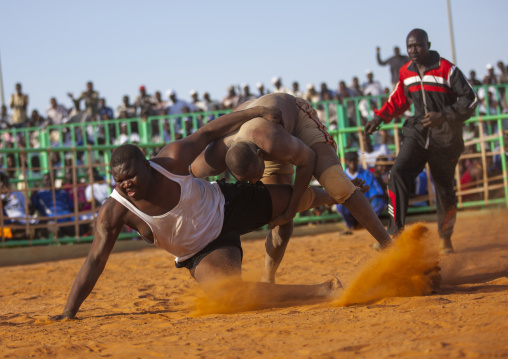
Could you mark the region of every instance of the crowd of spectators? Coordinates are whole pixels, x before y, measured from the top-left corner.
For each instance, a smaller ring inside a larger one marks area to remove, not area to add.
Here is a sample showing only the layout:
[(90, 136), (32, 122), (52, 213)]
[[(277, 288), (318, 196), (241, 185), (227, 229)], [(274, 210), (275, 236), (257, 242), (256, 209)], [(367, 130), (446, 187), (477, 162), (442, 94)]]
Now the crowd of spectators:
[[(73, 105), (68, 108), (52, 96), (43, 116), (37, 108), (29, 112), (29, 95), (23, 92), (22, 84), (18, 82), (7, 106), (1, 106), (0, 130), (31, 128), (44, 129), (49, 126), (77, 124), (59, 131), (51, 127), (49, 147), (71, 147), (86, 144), (104, 144), (106, 128), (113, 145), (142, 142), (139, 129), (139, 119), (150, 119), (151, 142), (165, 143), (192, 132), (203, 123), (250, 100), (269, 93), (282, 92), (303, 98), (315, 104), (320, 118), (333, 131), (337, 126), (337, 103), (345, 105), (348, 127), (362, 126), (372, 118), (373, 110), (383, 104), (391, 90), (377, 81), (372, 70), (366, 70), (364, 82), (356, 75), (348, 86), (342, 79), (333, 90), (324, 81), (317, 87), (308, 83), (303, 91), (298, 81), (294, 81), (287, 88), (280, 77), (273, 77), (269, 89), (262, 83), (256, 83), (256, 91), (252, 93), (249, 84), (228, 87), (225, 95), (219, 101), (206, 92), (201, 95), (195, 90), (190, 90), (188, 99), (181, 99), (175, 90), (155, 91), (152, 96), (144, 85), (139, 87), (139, 93), (132, 102), (128, 95), (124, 95), (121, 102), (114, 110), (94, 87), (93, 82), (88, 82), (84, 91), (76, 97), (71, 93), (67, 93)], [(41, 168), (41, 156), (36, 153), (15, 154), (9, 151), (0, 156), (0, 172), (2, 183), (3, 216), (9, 219), (4, 222), (23, 226), (40, 223), (40, 217), (51, 223), (51, 217), (57, 217), (58, 230), (63, 236), (89, 233), (93, 213), (108, 196), (113, 184), (98, 172), (102, 165), (100, 155), (85, 159), (82, 152), (49, 151), (50, 168)], [(372, 141), (370, 136), (361, 137), (358, 133), (347, 134), (346, 147), (350, 151), (346, 157), (346, 173), (352, 178), (366, 176), (373, 192), (367, 195), (381, 214), (386, 206), (386, 183), (396, 138), (391, 131), (381, 131)], [(469, 82), (478, 87), (478, 93), (481, 103), (478, 110), (480, 115), (508, 112), (504, 88), (493, 85), (508, 84), (508, 67), (500, 60), (496, 69), (490, 63), (486, 67), (486, 75), (479, 81), (474, 70), (470, 71)], [(1, 131), (0, 148), (23, 147), (28, 141), (30, 147), (37, 148), (41, 146), (37, 132)], [(485, 164), (476, 159), (469, 159), (459, 165), (462, 189), (477, 186), (483, 178)], [(375, 49), (379, 66), (390, 65), (391, 87), (396, 85), (398, 70), (409, 59), (396, 47), (392, 57), (382, 61), (380, 48)], [(500, 172), (500, 159), (491, 155), (487, 173), (495, 176)], [(464, 139), (468, 140), (478, 136), (479, 129), (472, 124), (464, 127)], [(347, 225), (348, 232), (357, 225), (343, 208), (337, 207)], [(415, 182), (414, 197), (425, 193), (431, 187)], [(490, 133), (497, 132), (496, 122), (484, 122), (483, 132)], [(74, 223), (76, 213), (80, 213), (79, 219), (89, 222), (78, 226), (65, 223)], [(476, 145), (465, 149), (471, 153), (478, 151)], [(423, 174), (418, 181), (428, 183)], [(37, 235), (44, 236), (44, 230), (38, 230)], [(101, 122), (116, 119), (117, 123), (110, 121), (106, 125)], [(29, 141), (15, 136), (29, 136)], [(155, 154), (158, 149), (154, 148), (148, 155)], [(91, 159), (93, 166), (84, 166)], [(479, 194), (469, 198), (479, 199)]]

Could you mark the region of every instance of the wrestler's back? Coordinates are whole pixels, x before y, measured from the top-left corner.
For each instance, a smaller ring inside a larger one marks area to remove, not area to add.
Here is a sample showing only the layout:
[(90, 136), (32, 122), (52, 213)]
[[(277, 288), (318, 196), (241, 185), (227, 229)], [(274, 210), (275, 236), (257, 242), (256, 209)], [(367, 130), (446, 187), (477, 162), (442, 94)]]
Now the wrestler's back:
[(256, 99), (248, 101), (239, 106), (235, 111), (250, 108), (256, 106), (275, 107), (281, 110), (283, 118), (284, 126), (287, 132), (293, 134), (296, 126), (297, 114), (297, 109), (295, 101), (295, 98), (291, 95), (284, 93), (274, 93), (272, 94), (268, 94)]

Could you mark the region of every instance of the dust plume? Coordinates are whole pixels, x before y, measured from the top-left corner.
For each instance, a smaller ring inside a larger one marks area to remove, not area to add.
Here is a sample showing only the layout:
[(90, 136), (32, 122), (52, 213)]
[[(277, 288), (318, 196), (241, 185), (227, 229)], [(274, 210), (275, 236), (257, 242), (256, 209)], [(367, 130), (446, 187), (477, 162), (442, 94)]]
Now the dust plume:
[[(436, 267), (439, 260), (437, 245), (428, 234), (427, 228), (420, 222), (406, 229), (395, 241), (393, 245), (383, 251), (366, 266), (346, 289), (345, 291), (333, 305), (342, 306), (371, 303), (386, 297), (403, 297), (424, 295), (431, 292), (433, 283), (429, 271)], [(438, 274), (435, 270), (432, 274)]]
[(339, 280), (334, 277), (322, 283), (309, 285), (301, 284), (291, 285), (293, 284), (276, 285), (269, 283), (259, 282), (251, 279), (252, 273), (244, 280), (237, 278), (225, 278), (206, 283), (202, 283), (202, 287), (200, 293), (196, 293), (195, 300), (195, 311), (190, 315), (197, 316), (212, 314), (229, 314), (271, 308), (278, 308), (308, 304), (314, 304), (328, 302), (337, 297), (337, 293), (342, 290), (342, 286)]
[(253, 297), (249, 295), (249, 291), (245, 291), (245, 286), (241, 285), (235, 286), (231, 285), (231, 280), (226, 279), (222, 282), (214, 284), (215, 288), (213, 289), (214, 295), (214, 299), (202, 292), (195, 298), (195, 310), (192, 314), (192, 316), (198, 316), (210, 314), (228, 314), (248, 311), (260, 308), (260, 302)]

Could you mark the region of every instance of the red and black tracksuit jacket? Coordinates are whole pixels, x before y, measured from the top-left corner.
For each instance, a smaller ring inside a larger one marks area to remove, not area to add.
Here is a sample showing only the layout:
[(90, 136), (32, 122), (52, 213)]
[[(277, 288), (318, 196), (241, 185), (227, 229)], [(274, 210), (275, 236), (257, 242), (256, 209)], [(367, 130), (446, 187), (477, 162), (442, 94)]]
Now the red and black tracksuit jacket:
[[(379, 116), (387, 123), (396, 117), (401, 116), (414, 103), (414, 116), (406, 119), (402, 129), (404, 137), (414, 137), (422, 147), (447, 148), (451, 147), (463, 149), (462, 125), (472, 114), (478, 102), (477, 95), (463, 74), (454, 64), (443, 58), (435, 51), (430, 51), (431, 64), (421, 78), (415, 64), (411, 61), (400, 68), (399, 75), (399, 80), (394, 90), (387, 101), (380, 110), (375, 110), (375, 114)], [(441, 112), (445, 117), (445, 122), (441, 125), (431, 129), (422, 127), (421, 119), (429, 112)]]

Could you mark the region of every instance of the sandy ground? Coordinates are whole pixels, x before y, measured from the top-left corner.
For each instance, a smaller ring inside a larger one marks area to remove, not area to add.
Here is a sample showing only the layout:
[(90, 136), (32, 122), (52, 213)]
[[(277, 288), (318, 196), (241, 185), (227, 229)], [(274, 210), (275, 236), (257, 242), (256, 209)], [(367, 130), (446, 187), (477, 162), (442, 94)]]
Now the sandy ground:
[[(335, 303), (315, 303), (233, 313), (196, 315), (204, 297), (186, 270), (175, 269), (171, 256), (162, 250), (150, 249), (112, 255), (100, 280), (78, 314), (79, 320), (56, 322), (47, 319), (62, 312), (73, 280), (84, 259), (63, 260), (57, 262), (0, 268), (0, 358), (49, 357), (76, 358), (116, 357), (120, 358), (203, 357), (247, 358), (254, 357), (283, 358), (420, 358), (481, 358), (508, 357), (508, 209), (460, 212), (454, 238), (455, 254), (440, 258), (443, 280), (440, 292), (426, 296), (392, 297), (361, 305), (339, 306)], [(391, 283), (390, 275), (377, 274), (372, 264), (383, 255), (371, 249), (373, 241), (365, 230), (358, 230), (351, 236), (339, 236), (336, 232), (292, 238), (278, 275), (278, 283), (321, 283), (336, 273), (347, 288), (351, 288), (357, 276), (367, 267), (376, 281)], [(251, 279), (260, 278), (264, 252), (263, 240), (245, 240), (244, 245), (244, 276)], [(430, 241), (436, 237), (436, 223), (428, 224)]]

